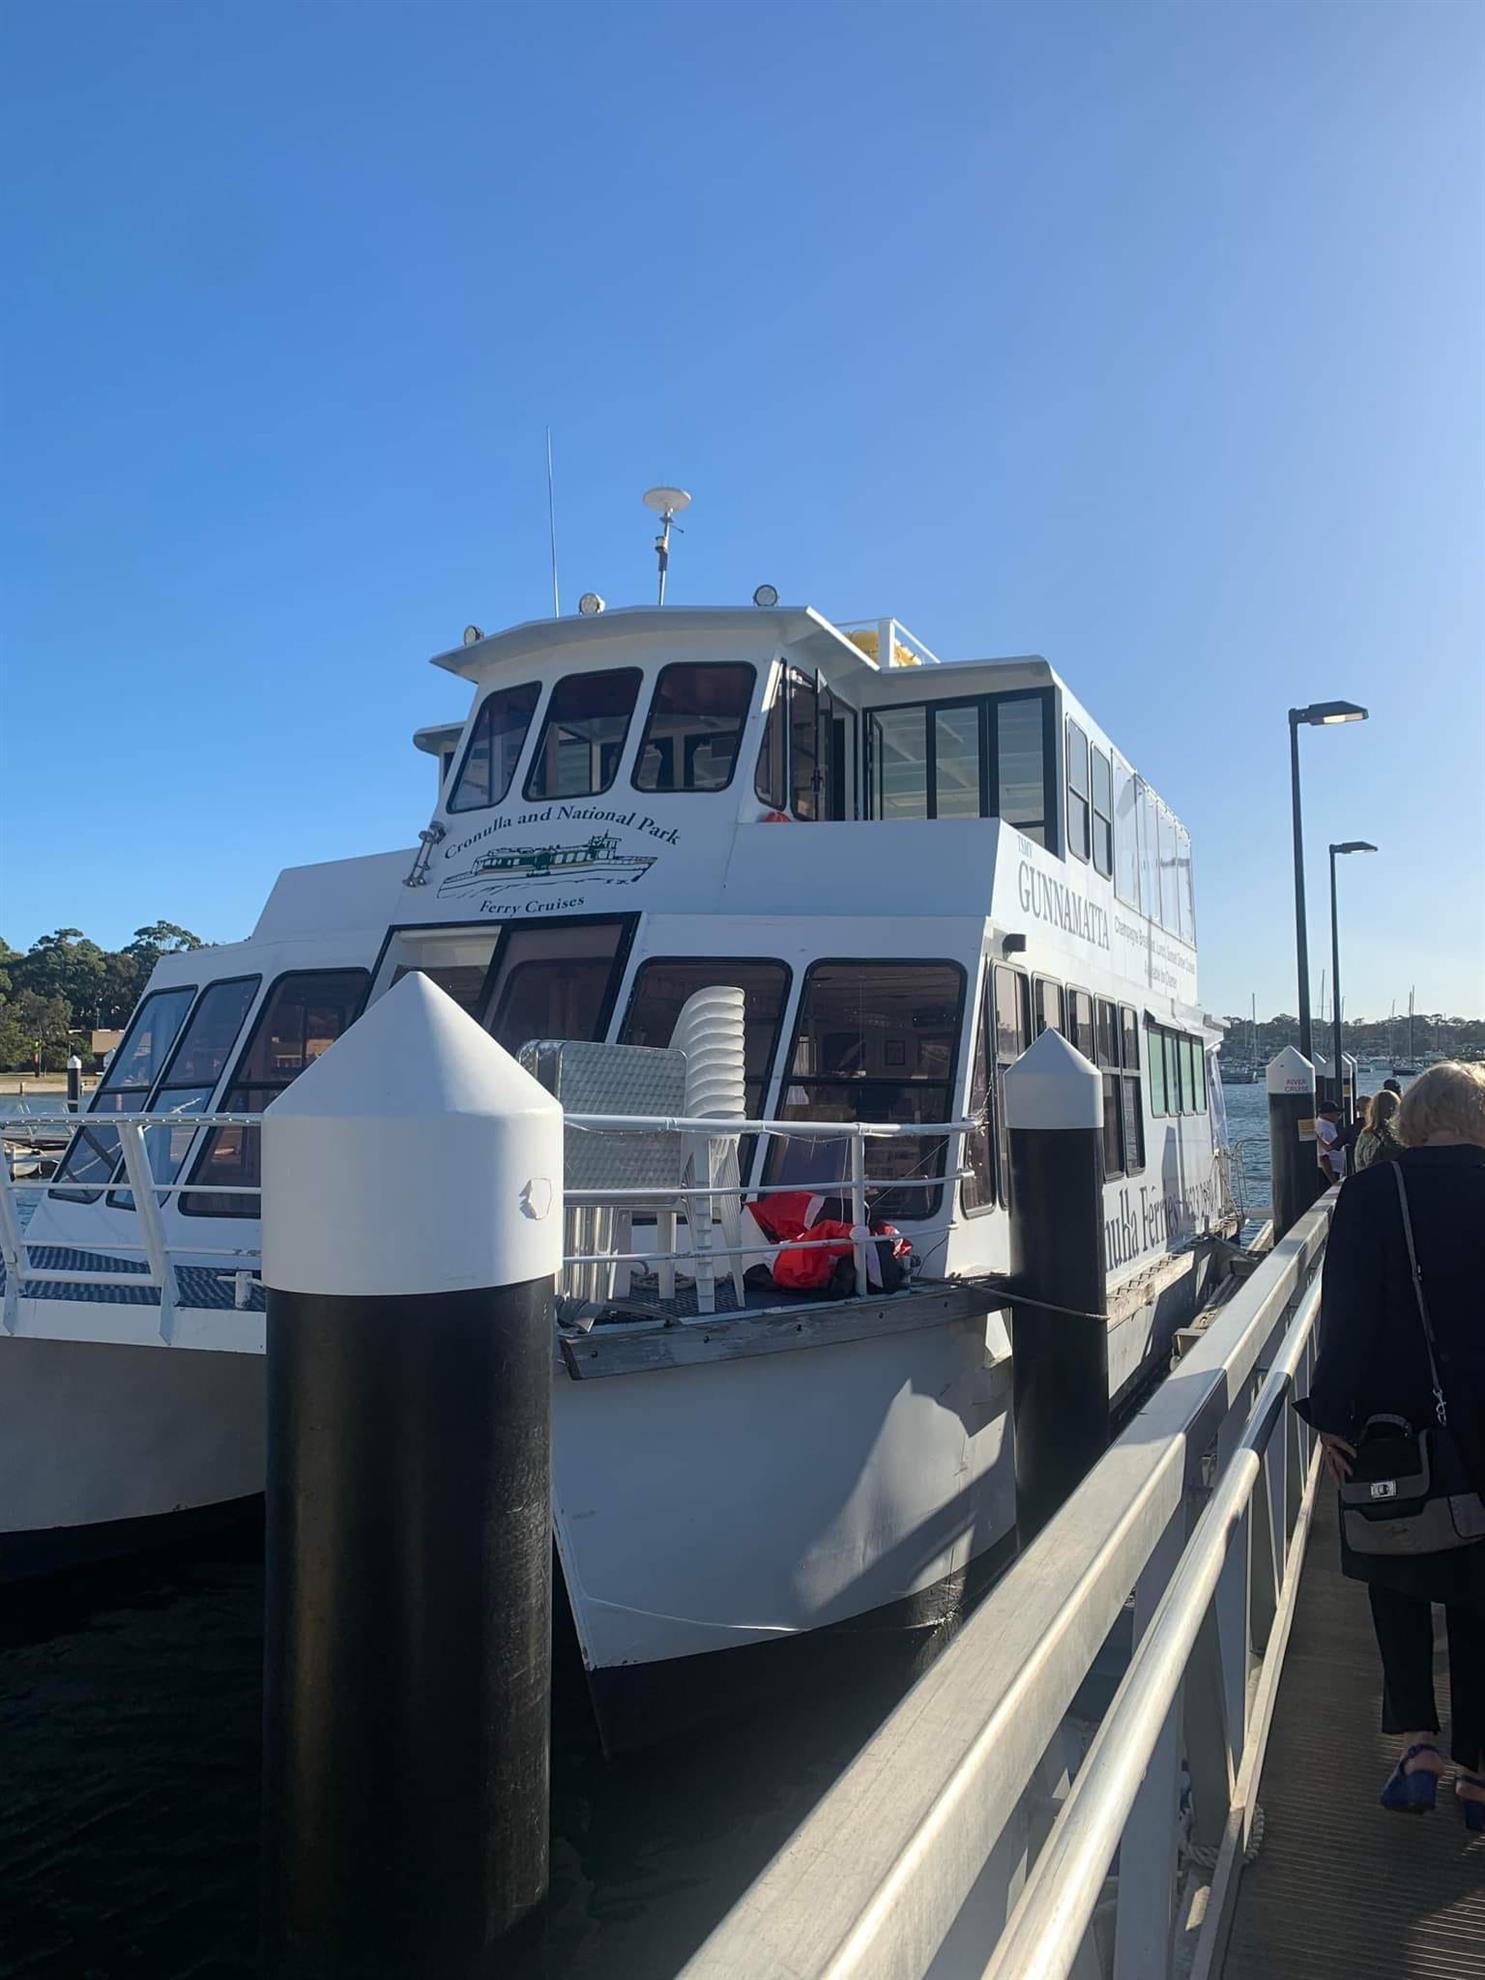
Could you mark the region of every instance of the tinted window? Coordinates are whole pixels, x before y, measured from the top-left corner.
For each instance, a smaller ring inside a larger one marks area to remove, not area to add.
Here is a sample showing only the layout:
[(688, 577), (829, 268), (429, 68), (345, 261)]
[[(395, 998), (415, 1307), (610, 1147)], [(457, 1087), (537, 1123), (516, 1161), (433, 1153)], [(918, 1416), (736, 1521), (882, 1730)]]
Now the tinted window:
[[(899, 963), (864, 960), (815, 964), (806, 978), (779, 1109), (780, 1119), (871, 1120), (907, 1123), (949, 1119), (964, 982), (959, 967), (946, 962)], [(943, 1190), (918, 1186), (921, 1180), (943, 1175), (945, 1138), (934, 1134), (868, 1144), (867, 1167), (875, 1212), (893, 1219), (922, 1219), (937, 1213)], [(801, 1142), (776, 1144), (768, 1166), (769, 1181), (795, 1181), (833, 1187), (847, 1175), (845, 1144)]]
[(1140, 1066), (1138, 1023), (1136, 1012), (1131, 1008), (1126, 1006), (1120, 1008), (1121, 1038), (1121, 1064), (1126, 1071), (1138, 1071)]
[(658, 676), (634, 772), (634, 786), (645, 791), (717, 791), (730, 784), (756, 677), (753, 666), (745, 664), (721, 665), (678, 663), (665, 666)]
[[(89, 1116), (143, 1111), (150, 1091), (164, 1066), (195, 994), (194, 986), (152, 992), (143, 999), (88, 1108)], [(93, 1184), (110, 1181), (121, 1153), (117, 1134), (110, 1129), (87, 1127), (78, 1131), (56, 1173), (57, 1179)], [(96, 1194), (66, 1192), (63, 1201), (96, 1202)]]
[(458, 779), (449, 800), (450, 813), (487, 807), (501, 802), (508, 792), (539, 697), (539, 685), (532, 683), (500, 690), (487, 696), (479, 711)]
[(470, 1014), (478, 1017), (484, 1005), (484, 987), (500, 930), (483, 924), (473, 927), (438, 929), (402, 929), (393, 931), (379, 971), (375, 996), (379, 997), (413, 970), (424, 974)]
[(995, 1088), (999, 1113), (998, 1149), (1002, 1200), (1010, 1206), (1012, 1197), (1009, 1134), (1004, 1099), (1004, 1074), (1031, 1042), (1031, 1002), (1029, 981), (1022, 972), (998, 964), (994, 971), (994, 990), (996, 1075)]
[(1141, 1173), (1144, 1167), (1144, 1134), (1141, 1101), (1141, 1082), (1138, 1076), (1125, 1074), (1119, 1083), (1121, 1096), (1121, 1119), (1124, 1172), (1129, 1175)]
[(1112, 775), (1109, 757), (1103, 751), (1093, 750), (1091, 759), (1092, 811), (1092, 851), (1095, 870), (1106, 877), (1113, 877), (1114, 849)]
[(980, 1210), (990, 1205), (995, 1197), (991, 1153), (993, 1124), (990, 1118), (990, 1037), (994, 1020), (988, 1005), (991, 974), (987, 972), (986, 996), (981, 999), (976, 1022), (968, 1106), (968, 1115), (979, 1124), (965, 1138), (965, 1166), (971, 1171), (962, 1183), (961, 1202), (966, 1211)]
[(1091, 846), (1091, 815), (1089, 799), (1089, 753), (1087, 737), (1078, 724), (1070, 719), (1066, 723), (1067, 850), (1073, 856), (1087, 861)]
[(1151, 1113), (1157, 1116), (1164, 1116), (1168, 1111), (1165, 1071), (1165, 1062), (1161, 1034), (1155, 1027), (1147, 1027), (1148, 1064), (1151, 1095)]
[[(148, 1111), (188, 1117), (208, 1111), (213, 1095), (261, 980), (255, 976), (212, 984), (198, 997), (179, 1043), (149, 1103)], [(151, 1172), (158, 1181), (173, 1183), (196, 1132), (186, 1121), (180, 1128), (156, 1125), (145, 1131), (145, 1146)], [(125, 1190), (110, 1196), (110, 1204), (127, 1209), (134, 1208), (133, 1195)]]
[(1094, 1014), (1094, 1001), (1088, 992), (1069, 989), (1068, 994), (1070, 1031), (1071, 1041), (1090, 1063), (1097, 1063), (1097, 1047)]
[(564, 676), (553, 688), (525, 788), (530, 798), (553, 798), (595, 795), (609, 789), (617, 773), (642, 676), (638, 668)]
[(537, 1039), (597, 1040), (606, 1029), (619, 962), (633, 926), (632, 918), (615, 918), (599, 922), (555, 924), (507, 929), (500, 946), (486, 1027), (506, 1050), (516, 1055), (524, 1044)]
[[(297, 973), (279, 978), (267, 996), (218, 1110), (225, 1113), (260, 1113), (348, 1028), (359, 1009), (369, 981), (368, 970), (358, 969)], [(193, 1183), (255, 1187), (260, 1183), (260, 1136), (257, 1127), (219, 1127), (210, 1130), (190, 1174)], [(179, 1200), (188, 1215), (256, 1217), (260, 1212), (257, 1196), (216, 1195), (207, 1189), (186, 1191)]]

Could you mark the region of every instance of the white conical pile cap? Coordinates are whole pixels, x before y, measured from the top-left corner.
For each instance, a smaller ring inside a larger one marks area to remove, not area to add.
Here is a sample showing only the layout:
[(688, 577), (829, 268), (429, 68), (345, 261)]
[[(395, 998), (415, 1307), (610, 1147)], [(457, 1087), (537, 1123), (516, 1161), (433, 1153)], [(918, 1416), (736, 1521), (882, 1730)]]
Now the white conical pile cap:
[(1103, 1097), (1101, 1074), (1061, 1033), (1048, 1029), (1008, 1068), (1004, 1076), (1004, 1101), (1007, 1126), (1011, 1129), (1102, 1129)]
[(558, 1271), (562, 1247), (562, 1112), (559, 1103), (448, 996), (420, 972), (405, 976), (277, 1099), (265, 1114), (263, 1132), (263, 1277), (278, 1290), (336, 1295), (431, 1293), (523, 1283)]
[(1267, 1065), (1265, 1076), (1266, 1092), (1271, 1095), (1314, 1094), (1316, 1089), (1316, 1073), (1314, 1065), (1291, 1045), (1282, 1049)]

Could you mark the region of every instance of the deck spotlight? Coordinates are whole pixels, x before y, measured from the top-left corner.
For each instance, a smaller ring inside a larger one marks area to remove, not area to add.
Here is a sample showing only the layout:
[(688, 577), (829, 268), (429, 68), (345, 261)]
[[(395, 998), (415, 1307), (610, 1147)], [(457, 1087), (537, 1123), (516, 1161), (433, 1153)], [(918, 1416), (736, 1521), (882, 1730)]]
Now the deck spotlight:
[(768, 584), (760, 584), (752, 595), (752, 601), (757, 608), (771, 608), (778, 604), (779, 595), (776, 588)]
[(592, 616), (600, 614), (605, 610), (605, 601), (601, 595), (595, 592), (590, 591), (583, 593), (579, 600), (579, 612), (585, 616)]
[(481, 628), (474, 624), (470, 624), (465, 627), (463, 634), (463, 643), (465, 647), (469, 647), (479, 642), (484, 636)]

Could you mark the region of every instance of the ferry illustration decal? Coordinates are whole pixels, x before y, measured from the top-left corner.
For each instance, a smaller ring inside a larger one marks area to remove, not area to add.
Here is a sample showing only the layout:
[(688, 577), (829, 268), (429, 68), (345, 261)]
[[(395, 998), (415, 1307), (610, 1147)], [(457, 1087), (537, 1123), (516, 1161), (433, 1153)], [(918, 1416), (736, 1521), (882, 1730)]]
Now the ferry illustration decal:
[(653, 856), (619, 854), (617, 838), (611, 833), (593, 833), (585, 842), (537, 847), (507, 847), (481, 852), (467, 869), (446, 876), (437, 887), (439, 896), (502, 891), (511, 886), (572, 879), (616, 885), (636, 883), (656, 862)]

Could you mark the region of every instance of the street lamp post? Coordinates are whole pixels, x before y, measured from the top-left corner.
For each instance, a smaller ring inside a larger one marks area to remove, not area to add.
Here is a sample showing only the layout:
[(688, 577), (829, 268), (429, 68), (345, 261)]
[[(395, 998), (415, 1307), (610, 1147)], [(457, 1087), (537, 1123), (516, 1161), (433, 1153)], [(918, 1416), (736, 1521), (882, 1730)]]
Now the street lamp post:
[(1368, 842), (1353, 841), (1329, 845), (1329, 858), (1333, 1000), (1332, 1063), (1338, 1103), (1345, 1109), (1344, 1080), (1342, 1061), (1342, 1033), (1343, 1011), (1340, 988), (1340, 957), (1338, 931), (1336, 860), (1341, 855), (1377, 851), (1377, 847)]
[(1313, 1047), (1310, 1002), (1299, 762), (1299, 729), (1301, 725), (1327, 726), (1367, 719), (1367, 709), (1346, 701), (1331, 701), (1288, 711), (1291, 752), (1291, 772), (1299, 1015), (1299, 1050), (1306, 1059), (1312, 1059)]

